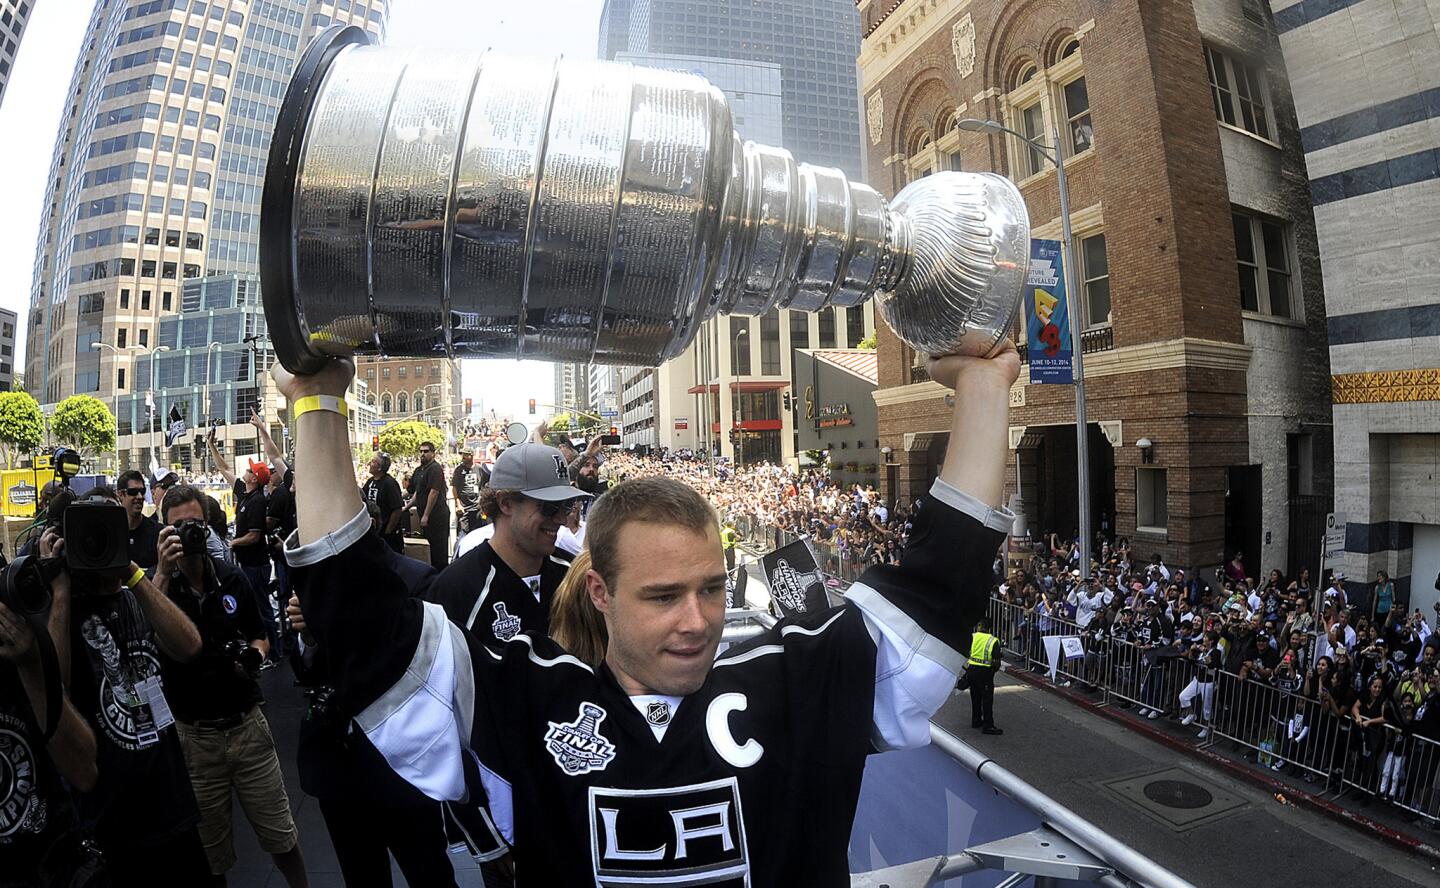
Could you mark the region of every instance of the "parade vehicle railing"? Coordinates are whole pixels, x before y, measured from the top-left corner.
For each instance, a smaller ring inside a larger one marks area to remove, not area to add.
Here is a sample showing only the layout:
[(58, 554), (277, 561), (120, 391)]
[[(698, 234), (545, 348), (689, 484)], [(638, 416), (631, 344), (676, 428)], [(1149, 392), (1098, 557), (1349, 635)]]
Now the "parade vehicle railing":
[[(871, 867), (852, 876), (851, 888), (921, 888), (962, 885), (963, 876), (982, 873), (1006, 875), (998, 884), (1008, 888), (1033, 878), (1036, 888), (1092, 883), (1118, 888), (1129, 886), (1188, 888), (1188, 883), (1073, 812), (944, 729), (932, 724), (930, 747), (870, 758), (852, 839), (852, 870), (875, 860), (877, 846), (905, 862)], [(729, 610), (721, 643), (734, 645), (760, 634), (777, 622), (762, 608)], [(973, 816), (956, 816), (956, 809), (968, 805)], [(856, 849), (862, 843), (871, 850), (868, 857)]]
[[(1215, 671), (1208, 715), (1202, 690), (1193, 700), (1195, 744), (1207, 749), (1225, 741), (1245, 750), (1252, 767), (1297, 773), (1317, 787), (1309, 791), (1337, 798), (1348, 793), (1380, 798), (1420, 817), (1440, 818), (1440, 744), (1391, 724), (1362, 727), (1352, 718), (1348, 705), (1339, 713), (1322, 689), (1305, 694), (1304, 671), (1279, 684), (1220, 669)], [(1106, 635), (1102, 640), (1070, 619), (1041, 613), (1013, 602), (992, 598), (988, 614), (1005, 654), (1022, 668), (1036, 671), (1045, 681), (1051, 670), (1045, 637), (1079, 637), (1083, 648), (1083, 657), (1058, 656), (1053, 681), (1094, 693), (1098, 705), (1159, 711), (1156, 721), (1182, 715), (1178, 697), (1202, 673), (1198, 665), (1173, 646), (1144, 646)], [(1387, 762), (1393, 771), (1385, 780)]]

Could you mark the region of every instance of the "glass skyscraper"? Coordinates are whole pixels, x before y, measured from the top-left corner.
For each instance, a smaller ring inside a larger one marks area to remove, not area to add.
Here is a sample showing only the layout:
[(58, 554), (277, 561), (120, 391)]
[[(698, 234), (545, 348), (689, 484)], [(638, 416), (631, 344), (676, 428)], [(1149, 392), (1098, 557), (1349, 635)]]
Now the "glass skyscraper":
[(853, 179), (861, 176), (861, 149), (855, 61), (860, 48), (859, 16), (852, 0), (607, 0), (601, 16), (598, 51), (602, 58), (615, 59), (619, 53), (686, 55), (763, 62), (781, 66), (784, 118), (784, 146), (803, 162), (840, 168)]
[(0, 0), (0, 102), (3, 102), (6, 86), (35, 0)]
[[(333, 22), (356, 24), (383, 38), (390, 0), (96, 0), (67, 94), (70, 105), (57, 135), (37, 243), (25, 362), (27, 388), (46, 405), (81, 392), (110, 400), (120, 421), (122, 463), (146, 444), (129, 440), (128, 428), (146, 428), (145, 393), (153, 387), (160, 417), (171, 397), (198, 406), (202, 386), (225, 392), (223, 402), (186, 415), (192, 423), (207, 415), (228, 423), (247, 421), (249, 407), (260, 402), (256, 369), (266, 362), (239, 337), (190, 342), (200, 322), (179, 327), (165, 319), (193, 311), (209, 311), (191, 284), (213, 273), (238, 275), (230, 300), (238, 318), (251, 303), (244, 277), (256, 274), (259, 206), (271, 131), (288, 78), (309, 38)], [(261, 332), (247, 319), (241, 334)], [(239, 359), (246, 350), (259, 359)]]

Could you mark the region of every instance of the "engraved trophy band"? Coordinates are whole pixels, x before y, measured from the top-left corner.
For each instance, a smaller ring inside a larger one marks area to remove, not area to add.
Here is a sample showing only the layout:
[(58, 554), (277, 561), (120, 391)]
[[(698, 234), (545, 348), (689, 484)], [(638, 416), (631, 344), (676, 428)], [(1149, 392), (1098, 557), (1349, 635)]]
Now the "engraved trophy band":
[(885, 323), (918, 352), (990, 354), (1013, 325), (1028, 264), (1029, 222), (1023, 200), (1011, 181), (989, 173), (939, 173), (908, 184), (892, 202), (838, 170), (797, 163), (786, 150), (739, 140), (723, 93), (699, 76), (603, 61), (510, 58), (487, 52), (420, 51), (372, 46), (361, 29), (334, 26), (317, 37), (298, 64), (277, 120), (262, 202), (261, 263), (267, 324), (280, 362), (294, 371), (314, 370), (329, 355), (358, 353), (400, 356), (497, 357), (654, 366), (683, 352), (703, 320), (717, 313), (764, 314), (774, 309), (817, 310), (875, 299)]

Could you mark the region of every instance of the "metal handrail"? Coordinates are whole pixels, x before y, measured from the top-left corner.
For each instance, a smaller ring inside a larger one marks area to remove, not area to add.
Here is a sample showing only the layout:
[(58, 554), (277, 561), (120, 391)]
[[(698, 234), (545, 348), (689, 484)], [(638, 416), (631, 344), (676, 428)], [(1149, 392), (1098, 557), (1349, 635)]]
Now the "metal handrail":
[[(930, 737), (934, 745), (988, 786), (1038, 817), (1042, 823), (1087, 851), (1125, 877), (1147, 888), (1195, 888), (1191, 884), (1128, 846), (1034, 787), (981, 752), (931, 722)], [(736, 610), (727, 613), (727, 621), (747, 622), (751, 625), (726, 626), (724, 640), (733, 642), (756, 636), (773, 627), (778, 621), (768, 613), (752, 610)], [(931, 883), (986, 869), (986, 865), (966, 852), (947, 856), (931, 878)], [(1126, 882), (1115, 876), (1107, 876), (1098, 880), (1111, 888), (1127, 888)]]

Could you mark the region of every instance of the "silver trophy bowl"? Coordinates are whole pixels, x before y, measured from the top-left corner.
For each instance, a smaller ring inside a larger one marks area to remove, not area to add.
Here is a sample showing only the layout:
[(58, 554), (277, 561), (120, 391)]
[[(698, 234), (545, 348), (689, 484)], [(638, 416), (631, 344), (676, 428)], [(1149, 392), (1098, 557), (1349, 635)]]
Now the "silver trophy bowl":
[(891, 202), (834, 169), (798, 164), (787, 151), (738, 140), (723, 93), (698, 76), (601, 61), (512, 59), (488, 53), (426, 52), (371, 46), (363, 30), (336, 26), (320, 34), (301, 58), (277, 119), (262, 203), (261, 260), (266, 321), (280, 362), (294, 372), (314, 371), (328, 356), (357, 353), (402, 356), (497, 357), (655, 366), (684, 352), (703, 320), (718, 313), (763, 314), (775, 308), (811, 311), (875, 299), (886, 323), (917, 352), (983, 355), (992, 353), (1014, 323), (1029, 256), (1029, 221), (1014, 183), (993, 173), (938, 173), (910, 184)]

